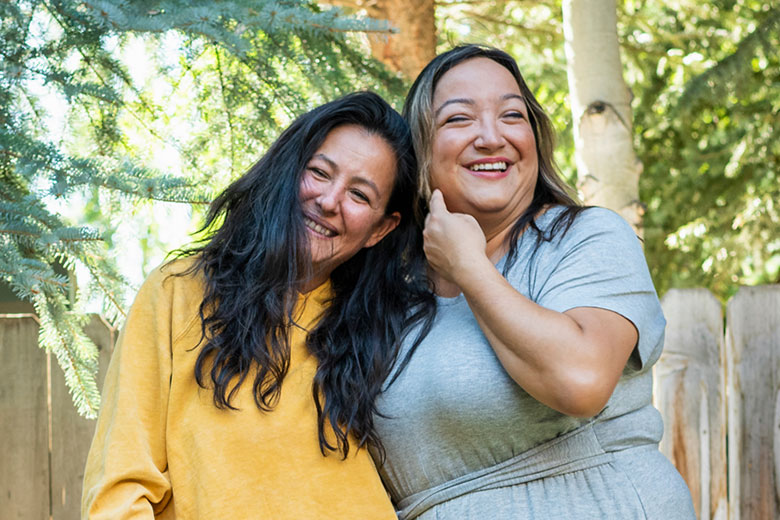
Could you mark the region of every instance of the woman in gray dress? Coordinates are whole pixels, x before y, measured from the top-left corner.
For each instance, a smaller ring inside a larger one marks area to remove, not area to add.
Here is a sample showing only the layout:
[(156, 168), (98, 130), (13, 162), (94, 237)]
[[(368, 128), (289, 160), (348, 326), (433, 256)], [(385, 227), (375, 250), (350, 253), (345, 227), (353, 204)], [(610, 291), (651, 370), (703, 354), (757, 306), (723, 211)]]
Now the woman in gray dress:
[(403, 347), (398, 366), (378, 404), (377, 428), (383, 449), (373, 451), (382, 477), (402, 519), (627, 518), (694, 518), (690, 494), (681, 476), (656, 447), (664, 431), (660, 415), (651, 403), (651, 368), (661, 353), (665, 323), (639, 241), (625, 221), (609, 210), (578, 206), (553, 164), (553, 132), (548, 118), (525, 83), (512, 57), (499, 50), (474, 45), (459, 47), (436, 57), (420, 74), (407, 97), (404, 113), (414, 135), (424, 193), (430, 197), (424, 232), (424, 250), (437, 296), (438, 317), (424, 340), (415, 347), (410, 339)]

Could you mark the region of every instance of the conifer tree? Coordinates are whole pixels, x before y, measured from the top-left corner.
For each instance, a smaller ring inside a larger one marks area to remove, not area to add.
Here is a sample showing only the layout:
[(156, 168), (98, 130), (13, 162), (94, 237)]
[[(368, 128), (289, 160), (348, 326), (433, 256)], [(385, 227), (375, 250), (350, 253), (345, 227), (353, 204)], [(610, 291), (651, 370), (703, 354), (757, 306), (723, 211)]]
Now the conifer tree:
[[(67, 200), (75, 194), (106, 194), (136, 203), (163, 201), (202, 205), (210, 201), (207, 178), (212, 172), (202, 150), (229, 156), (231, 174), (236, 174), (244, 159), (258, 156), (258, 149), (268, 144), (287, 121), (310, 106), (358, 87), (371, 88), (391, 98), (399, 96), (403, 84), (366, 56), (353, 37), (356, 32), (384, 33), (390, 29), (382, 22), (345, 16), (337, 9), (322, 9), (314, 3), (301, 0), (271, 1), (22, 0), (0, 3), (0, 278), (21, 298), (32, 303), (40, 321), (39, 345), (56, 356), (79, 412), (93, 418), (99, 409), (99, 393), (96, 384), (97, 348), (84, 334), (83, 302), (98, 295), (104, 303), (103, 313), (113, 322), (121, 321), (126, 303), (122, 299), (124, 280), (107, 254), (103, 238), (107, 230), (69, 223), (52, 209), (51, 201)], [(198, 106), (193, 109), (194, 138), (178, 139), (165, 128), (167, 107), (155, 102), (145, 86), (137, 83), (116, 52), (129, 37), (141, 35), (154, 47), (164, 49), (163, 39), (173, 34), (178, 40), (176, 67), (191, 75), (198, 67)], [(161, 146), (173, 146), (184, 156), (184, 172), (155, 171), (134, 151), (123, 133), (123, 120), (131, 120)], [(40, 92), (56, 91), (68, 116), (87, 123), (78, 147), (68, 137), (53, 138), (47, 126), (51, 104)], [(76, 290), (74, 277), (63, 273), (78, 267), (90, 274), (90, 287)], [(197, 60), (205, 54), (211, 57), (204, 66)]]

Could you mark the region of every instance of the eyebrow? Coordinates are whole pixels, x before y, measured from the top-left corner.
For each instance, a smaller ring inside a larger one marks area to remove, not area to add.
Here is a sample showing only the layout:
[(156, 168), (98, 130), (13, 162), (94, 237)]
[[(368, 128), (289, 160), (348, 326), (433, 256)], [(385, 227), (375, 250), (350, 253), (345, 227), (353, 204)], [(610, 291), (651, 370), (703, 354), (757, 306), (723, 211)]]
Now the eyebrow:
[(331, 159), (326, 155), (322, 153), (317, 153), (312, 156), (312, 159), (317, 158), (321, 159), (328, 163), (329, 166), (334, 169), (338, 169), (338, 166), (336, 162)]
[[(360, 176), (356, 176), (351, 179), (360, 184), (366, 185), (373, 190), (378, 198), (380, 195), (380, 191), (376, 184), (371, 180), (365, 177)], [(337, 170), (339, 169), (338, 164), (330, 158), (324, 153), (318, 153), (314, 155), (313, 154), (312, 159), (320, 159), (326, 162), (332, 169)]]
[[(459, 104), (474, 105), (475, 101), (470, 98), (455, 98), (445, 101), (434, 113), (434, 118), (436, 118), (445, 107), (451, 104)], [(499, 98), (503, 101), (511, 99), (518, 99), (522, 101), (525, 101), (522, 95), (511, 93), (509, 93), (504, 95)]]
[(434, 114), (434, 118), (438, 116), (443, 109), (447, 106), (453, 104), (458, 104), (475, 105), (475, 100), (468, 98), (454, 98), (446, 101), (437, 109), (435, 110)]

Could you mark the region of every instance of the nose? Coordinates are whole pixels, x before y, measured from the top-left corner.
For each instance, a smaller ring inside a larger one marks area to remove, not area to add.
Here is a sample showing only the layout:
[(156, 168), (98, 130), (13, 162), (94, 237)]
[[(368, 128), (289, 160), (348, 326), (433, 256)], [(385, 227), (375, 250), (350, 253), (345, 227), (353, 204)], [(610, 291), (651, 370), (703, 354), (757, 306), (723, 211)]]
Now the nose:
[(493, 150), (502, 147), (504, 142), (503, 136), (499, 127), (498, 122), (492, 120), (483, 120), (480, 125), (478, 134), (475, 140), (475, 146), (479, 149)]
[(340, 191), (337, 185), (331, 184), (327, 186), (324, 186), (318, 195), (315, 200), (323, 213), (335, 213), (338, 207), (340, 200)]

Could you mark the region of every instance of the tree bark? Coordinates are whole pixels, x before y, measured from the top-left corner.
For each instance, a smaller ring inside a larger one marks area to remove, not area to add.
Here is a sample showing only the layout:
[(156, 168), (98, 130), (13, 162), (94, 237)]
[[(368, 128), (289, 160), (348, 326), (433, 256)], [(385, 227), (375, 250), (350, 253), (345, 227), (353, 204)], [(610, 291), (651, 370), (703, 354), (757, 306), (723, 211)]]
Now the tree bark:
[(579, 181), (578, 187), (586, 204), (603, 206), (618, 212), (641, 234), (643, 208), (639, 200), (637, 184), (643, 167), (634, 153), (631, 110), (631, 94), (623, 80), (617, 33), (617, 16), (615, 0), (563, 0), (563, 12), (565, 47), (575, 143), (575, 155)]
[(365, 11), (367, 15), (373, 18), (388, 20), (399, 32), (390, 36), (368, 35), (373, 56), (394, 71), (399, 72), (408, 79), (414, 79), (421, 70), (436, 55), (436, 34), (434, 0), (325, 0), (333, 5), (337, 5)]

